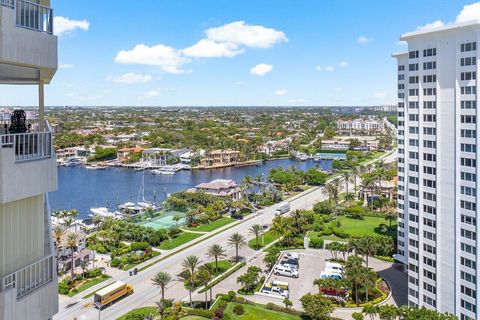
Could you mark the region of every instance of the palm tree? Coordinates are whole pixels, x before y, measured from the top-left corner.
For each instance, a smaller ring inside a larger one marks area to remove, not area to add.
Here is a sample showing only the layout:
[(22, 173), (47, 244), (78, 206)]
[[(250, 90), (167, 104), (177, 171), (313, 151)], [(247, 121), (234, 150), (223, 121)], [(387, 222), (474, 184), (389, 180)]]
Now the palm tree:
[(389, 230), (391, 230), (392, 222), (393, 220), (394, 222), (397, 218), (397, 213), (395, 209), (391, 210), (388, 210), (384, 218), (389, 222)]
[(80, 261), (80, 266), (82, 270), (82, 278), (85, 278), (85, 271), (88, 267), (88, 262), (89, 264), (88, 260), (82, 259)]
[(53, 235), (56, 252), (56, 269), (58, 274), (59, 268), (59, 255), (61, 243), (63, 236), (65, 233), (65, 231), (61, 226), (57, 225), (53, 227)]
[(235, 247), (236, 253), (236, 262), (240, 261), (239, 260), (239, 249), (247, 244), (244, 236), (239, 233), (235, 233), (231, 235), (228, 240), (228, 244), (233, 247)]
[(326, 184), (323, 190), (323, 194), (335, 202), (335, 205), (338, 205), (338, 203), (340, 192), (340, 183), (339, 179), (336, 179), (330, 182), (331, 183)]
[(208, 291), (210, 291), (210, 302), (212, 299), (212, 288), (210, 284), (213, 279), (215, 275), (215, 272), (209, 264), (206, 264), (199, 268), (198, 277), (199, 284), (205, 287), (205, 289), (209, 286), (209, 290), (205, 290), (205, 305), (205, 309), (208, 309)]
[(355, 193), (356, 195), (357, 185), (357, 180), (359, 176), (360, 172), (360, 171), (359, 167), (354, 166), (351, 170), (352, 180), (354, 184), (354, 198), (356, 198)]
[(189, 269), (184, 269), (178, 276), (179, 280), (183, 282), (184, 283), (184, 287), (189, 291), (189, 294), (190, 306), (193, 306), (192, 297), (192, 293), (195, 289), (195, 284), (196, 274), (191, 272)]
[(304, 216), (302, 211), (297, 209), (298, 210), (293, 211), (290, 216), (294, 221), (294, 223), (297, 234), (302, 234), (303, 229), (302, 226), (304, 223)]
[(366, 236), (359, 239), (358, 238), (358, 242), (359, 248), (361, 252), (365, 257), (366, 266), (368, 269), (369, 261), (369, 257), (375, 255), (376, 251), (377, 253), (378, 244), (377, 240), (374, 237), (370, 236)]
[(192, 275), (196, 273), (197, 269), (198, 265), (199, 267), (200, 262), (198, 257), (194, 255), (191, 255), (187, 257), (182, 261), (182, 268), (190, 271)]
[(348, 186), (352, 179), (352, 175), (350, 171), (348, 170), (342, 172), (342, 178), (345, 184), (346, 192), (346, 198), (348, 202), (349, 196), (349, 191)]
[(359, 286), (363, 279), (364, 267), (362, 266), (363, 260), (359, 256), (353, 255), (348, 258), (348, 259), (345, 265), (344, 270), (345, 277), (348, 282), (352, 285), (352, 293), (355, 292), (355, 301), (358, 307), (359, 303), (358, 294)]
[(77, 245), (78, 237), (76, 233), (70, 232), (67, 236), (66, 242), (66, 246), (71, 252), (71, 275), (72, 281), (74, 278), (74, 256), (75, 252), (77, 249)]
[(207, 256), (214, 259), (215, 261), (215, 272), (219, 271), (218, 270), (218, 259), (224, 257), (226, 257), (226, 252), (221, 245), (217, 244), (213, 244), (213, 245), (209, 247), (207, 252)]
[(275, 233), (280, 237), (282, 237), (288, 247), (290, 244), (290, 238), (294, 231), (293, 227), (290, 223), (288, 219), (288, 218), (280, 216), (276, 216), (272, 222), (272, 225), (271, 230)]
[(172, 278), (170, 274), (166, 272), (161, 271), (157, 273), (156, 273), (152, 279), (153, 284), (159, 287), (161, 292), (161, 301), (165, 300), (164, 299), (165, 289), (167, 285), (171, 282)]
[(172, 218), (172, 219), (175, 223), (175, 227), (178, 227), (178, 223), (181, 219), (182, 218), (179, 214), (175, 214)]
[(256, 246), (257, 251), (259, 248), (259, 239), (262, 233), (263, 229), (263, 227), (259, 224), (255, 224), (251, 226), (249, 230), (249, 233), (255, 236)]

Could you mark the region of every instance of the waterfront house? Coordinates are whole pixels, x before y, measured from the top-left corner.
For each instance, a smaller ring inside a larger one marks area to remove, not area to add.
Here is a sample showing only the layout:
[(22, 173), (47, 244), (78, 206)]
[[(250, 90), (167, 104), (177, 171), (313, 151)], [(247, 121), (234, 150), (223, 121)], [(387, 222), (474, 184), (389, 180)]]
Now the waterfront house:
[(159, 148), (149, 148), (142, 151), (142, 162), (144, 162), (151, 166), (163, 166), (167, 165), (172, 164), (171, 162), (175, 163), (180, 162), (180, 157), (185, 154), (191, 151), (190, 149), (186, 148), (179, 149)]
[(221, 150), (217, 150), (207, 151), (204, 156), (200, 161), (200, 165), (205, 167), (214, 166), (227, 166), (236, 164), (240, 152), (233, 150), (229, 149)]
[(240, 188), (235, 181), (226, 179), (217, 179), (207, 183), (202, 183), (198, 185), (193, 188), (187, 190), (187, 192), (195, 192), (199, 191), (218, 196), (229, 197), (233, 200), (238, 200), (242, 197), (242, 193)]
[(126, 147), (118, 150), (117, 153), (118, 158), (126, 158), (131, 154), (136, 153), (143, 152), (145, 149), (141, 147), (132, 147), (130, 148)]

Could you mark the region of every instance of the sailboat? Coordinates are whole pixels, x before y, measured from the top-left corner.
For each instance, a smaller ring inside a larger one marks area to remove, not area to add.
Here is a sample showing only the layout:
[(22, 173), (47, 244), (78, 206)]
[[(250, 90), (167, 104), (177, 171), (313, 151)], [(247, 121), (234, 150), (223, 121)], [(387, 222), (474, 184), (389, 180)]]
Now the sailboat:
[(156, 210), (157, 206), (153, 203), (146, 200), (145, 201), (144, 190), (145, 177), (145, 173), (143, 170), (140, 188), (137, 196), (137, 200), (136, 203), (134, 203), (130, 201), (120, 205), (117, 207), (124, 212), (128, 212), (132, 215), (137, 215), (143, 213), (147, 210)]

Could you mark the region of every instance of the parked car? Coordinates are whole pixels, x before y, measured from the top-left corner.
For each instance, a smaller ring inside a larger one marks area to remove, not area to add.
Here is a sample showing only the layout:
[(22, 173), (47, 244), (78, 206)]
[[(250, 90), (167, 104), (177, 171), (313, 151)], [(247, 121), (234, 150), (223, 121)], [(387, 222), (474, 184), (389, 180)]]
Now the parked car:
[(291, 259), (285, 258), (281, 261), (282, 264), (286, 263), (285, 264), (295, 265), (298, 269), (299, 263), (299, 261), (295, 259)]
[(262, 290), (262, 294), (263, 293), (284, 296), (282, 297), (289, 298), (289, 287), (288, 283), (279, 281), (273, 281), (273, 284), (272, 282), (266, 283)]
[(336, 296), (346, 297), (348, 294), (348, 290), (347, 290), (344, 288), (339, 289), (331, 288), (321, 288), (320, 290), (323, 294), (327, 295)]
[(286, 257), (290, 259), (299, 260), (299, 254), (295, 252), (288, 252), (287, 254), (286, 252)]
[(327, 262), (326, 264), (325, 271), (331, 271), (334, 273), (343, 274), (343, 267), (341, 264), (337, 263)]
[(299, 271), (294, 268), (289, 267), (281, 265), (277, 265), (274, 269), (274, 274), (277, 275), (285, 276), (294, 278), (298, 278), (299, 276)]
[(293, 264), (290, 263), (286, 261), (282, 261), (280, 264), (280, 265), (288, 268), (293, 269), (298, 271), (299, 267), (297, 263), (297, 265)]
[(321, 279), (325, 279), (330, 278), (338, 280), (340, 280), (344, 277), (341, 274), (330, 272), (325, 271), (321, 273)]

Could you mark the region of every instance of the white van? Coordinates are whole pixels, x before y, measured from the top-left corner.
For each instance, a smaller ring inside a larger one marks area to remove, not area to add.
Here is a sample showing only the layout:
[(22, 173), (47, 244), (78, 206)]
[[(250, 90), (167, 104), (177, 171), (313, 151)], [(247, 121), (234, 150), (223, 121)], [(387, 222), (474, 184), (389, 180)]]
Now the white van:
[(290, 203), (288, 202), (281, 202), (277, 207), (275, 215), (281, 215), (286, 213), (290, 211)]
[(325, 271), (321, 273), (321, 279), (325, 279), (329, 278), (339, 280), (340, 280), (344, 277), (341, 274), (335, 273), (331, 271)]
[(287, 257), (290, 259), (299, 260), (299, 254), (296, 252), (289, 252), (286, 254), (286, 258)]
[(343, 274), (343, 267), (341, 264), (337, 263), (327, 262), (326, 265), (325, 270), (326, 272), (330, 271), (334, 273)]
[(296, 269), (289, 267), (285, 265), (277, 265), (274, 269), (274, 274), (277, 275), (286, 276), (294, 278), (298, 278), (299, 277), (299, 273)]

